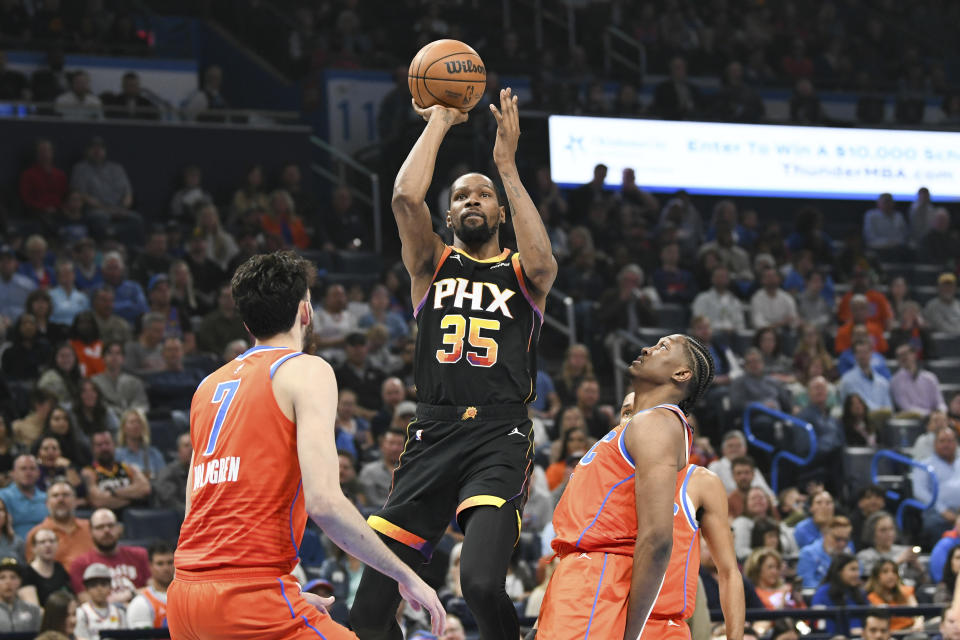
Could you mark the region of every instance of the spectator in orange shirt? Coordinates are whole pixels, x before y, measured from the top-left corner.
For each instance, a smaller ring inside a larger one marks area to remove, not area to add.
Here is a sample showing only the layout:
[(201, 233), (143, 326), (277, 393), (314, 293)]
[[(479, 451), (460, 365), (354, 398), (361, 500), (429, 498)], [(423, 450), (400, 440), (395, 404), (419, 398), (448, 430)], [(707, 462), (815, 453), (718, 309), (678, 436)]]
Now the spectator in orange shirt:
[(301, 249), (308, 247), (310, 243), (310, 239), (300, 217), (296, 215), (292, 197), (284, 190), (278, 189), (271, 194), (269, 211), (260, 217), (260, 223), (263, 233), (279, 236), (286, 246), (294, 246)]
[(48, 516), (28, 532), (25, 542), (26, 560), (32, 562), (34, 555), (34, 539), (37, 532), (42, 529), (53, 530), (58, 539), (58, 548), (55, 561), (68, 568), (75, 558), (93, 549), (93, 543), (89, 520), (76, 517), (76, 495), (72, 486), (66, 482), (57, 482), (48, 487), (46, 504), (49, 512)]
[(867, 297), (862, 294), (855, 294), (849, 302), (850, 319), (837, 330), (834, 346), (836, 354), (840, 354), (849, 349), (852, 343), (852, 336), (854, 325), (864, 325), (869, 333), (875, 352), (886, 353), (888, 349), (888, 345), (884, 336), (884, 325), (873, 319), (871, 315), (871, 308)]
[(879, 324), (882, 329), (888, 329), (893, 320), (893, 313), (890, 303), (881, 292), (869, 287), (869, 270), (859, 265), (853, 272), (850, 292), (846, 293), (840, 301), (837, 312), (838, 319), (841, 324), (849, 322), (852, 316), (851, 301), (854, 295), (861, 294), (865, 296), (869, 306), (869, 319)]

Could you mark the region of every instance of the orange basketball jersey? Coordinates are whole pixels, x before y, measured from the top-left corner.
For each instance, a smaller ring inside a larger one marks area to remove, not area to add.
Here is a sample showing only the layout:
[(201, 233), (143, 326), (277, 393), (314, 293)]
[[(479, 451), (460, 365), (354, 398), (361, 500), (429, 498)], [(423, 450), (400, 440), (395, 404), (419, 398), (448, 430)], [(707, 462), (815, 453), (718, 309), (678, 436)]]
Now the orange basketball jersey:
[[(619, 425), (600, 440), (585, 454), (575, 469), (555, 511), (553, 521), (556, 536), (552, 543), (553, 550), (561, 555), (575, 551), (591, 551), (629, 555), (633, 554), (637, 533), (637, 519), (634, 486), (634, 461), (627, 450), (624, 440), (624, 432), (633, 420), (625, 425)], [(675, 413), (684, 424), (685, 448), (688, 461), (692, 435), (692, 430), (683, 413), (676, 405), (662, 404), (647, 410), (666, 409)]]
[(279, 366), (289, 359), (303, 354), (283, 347), (255, 346), (214, 372), (200, 384), (193, 398), (191, 410), (191, 439), (194, 452), (190, 510), (183, 524), (175, 558), (176, 570), (199, 571), (246, 568), (276, 569), (279, 575), (289, 573), (295, 565), (306, 522), (306, 516), (296, 444), (296, 425), (282, 413), (274, 397), (271, 381)]
[(684, 619), (691, 616), (696, 603), (697, 581), (700, 564), (699, 529), (693, 504), (687, 492), (688, 483), (697, 465), (689, 464), (678, 473), (674, 505), (673, 544), (672, 551), (661, 589), (650, 615), (653, 618), (676, 619)]

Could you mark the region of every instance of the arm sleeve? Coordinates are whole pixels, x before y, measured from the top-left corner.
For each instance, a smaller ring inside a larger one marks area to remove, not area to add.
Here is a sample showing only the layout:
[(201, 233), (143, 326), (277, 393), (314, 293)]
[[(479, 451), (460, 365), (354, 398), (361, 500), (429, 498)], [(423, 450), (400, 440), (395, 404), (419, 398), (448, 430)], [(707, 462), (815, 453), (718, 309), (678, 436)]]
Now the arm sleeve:
[(920, 469), (914, 469), (911, 473), (912, 486), (914, 497), (918, 500), (925, 503), (930, 500), (932, 493), (929, 485), (929, 481), (927, 473)]
[(130, 603), (127, 608), (127, 628), (136, 629), (153, 628), (153, 611), (146, 597), (142, 595), (137, 595)]

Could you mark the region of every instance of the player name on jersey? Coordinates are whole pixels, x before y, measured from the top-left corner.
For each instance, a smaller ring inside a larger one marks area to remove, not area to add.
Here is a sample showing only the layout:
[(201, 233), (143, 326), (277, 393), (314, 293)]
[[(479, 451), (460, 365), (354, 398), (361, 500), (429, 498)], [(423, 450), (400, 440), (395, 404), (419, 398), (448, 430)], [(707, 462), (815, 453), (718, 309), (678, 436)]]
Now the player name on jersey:
[[(489, 282), (471, 281), (464, 278), (451, 278), (441, 279), (434, 283), (434, 294), (433, 309), (444, 309), (443, 300), (452, 295), (454, 296), (453, 307), (463, 309), (468, 301), (470, 310), (484, 310), (488, 312), (499, 312), (512, 320), (513, 316), (506, 302), (516, 293), (512, 290), (506, 288), (501, 290), (496, 283)], [(492, 297), (489, 304), (484, 308), (484, 291), (489, 291)], [(503, 265), (509, 267), (509, 263), (505, 262), (497, 265)], [(468, 285), (471, 290), (467, 291)]]
[(208, 462), (196, 465), (194, 469), (194, 491), (210, 484), (218, 484), (226, 482), (236, 482), (238, 478), (240, 463), (240, 458), (231, 456), (212, 460)]

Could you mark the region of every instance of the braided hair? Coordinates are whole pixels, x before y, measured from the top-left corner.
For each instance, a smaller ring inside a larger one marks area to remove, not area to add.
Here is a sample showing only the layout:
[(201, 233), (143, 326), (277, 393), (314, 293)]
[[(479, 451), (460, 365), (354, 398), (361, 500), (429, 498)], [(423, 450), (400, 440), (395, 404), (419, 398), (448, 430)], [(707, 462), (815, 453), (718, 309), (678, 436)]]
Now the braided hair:
[(695, 337), (688, 335), (684, 335), (687, 359), (693, 375), (687, 385), (687, 395), (677, 404), (684, 413), (689, 415), (702, 397), (712, 382), (715, 376), (715, 364), (707, 346)]

